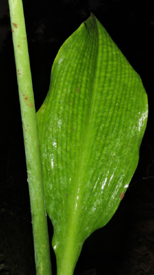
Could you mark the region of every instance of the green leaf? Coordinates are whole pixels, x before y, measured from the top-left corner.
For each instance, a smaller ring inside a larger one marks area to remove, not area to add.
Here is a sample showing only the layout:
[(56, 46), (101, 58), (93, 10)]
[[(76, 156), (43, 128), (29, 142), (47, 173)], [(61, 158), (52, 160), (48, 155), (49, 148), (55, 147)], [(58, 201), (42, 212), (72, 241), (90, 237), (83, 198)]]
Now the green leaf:
[(54, 229), (53, 246), (56, 254), (58, 275), (72, 275), (85, 239), (95, 230), (106, 225), (116, 211), (137, 166), (139, 155), (139, 149), (146, 126), (148, 110), (147, 96), (140, 78), (112, 40), (109, 35), (93, 14), (64, 42), (55, 59), (51, 73), (51, 82), (48, 94), (43, 104), (37, 114), (41, 152), (47, 212), (53, 224)]

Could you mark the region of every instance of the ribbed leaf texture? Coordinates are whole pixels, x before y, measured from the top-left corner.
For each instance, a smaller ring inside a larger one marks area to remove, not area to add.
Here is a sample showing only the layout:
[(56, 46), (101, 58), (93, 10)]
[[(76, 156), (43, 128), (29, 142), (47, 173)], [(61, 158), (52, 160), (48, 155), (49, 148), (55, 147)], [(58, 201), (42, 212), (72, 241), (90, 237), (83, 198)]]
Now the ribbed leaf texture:
[(130, 182), (138, 163), (139, 155), (139, 149), (146, 126), (148, 110), (147, 96), (140, 78), (120, 51), (104, 28), (93, 14), (64, 42), (57, 55), (52, 66), (50, 88), (45, 100), (37, 114), (42, 162), (43, 166), (43, 174), (47, 212), (53, 224), (54, 229), (53, 246), (56, 254), (58, 275), (72, 275), (84, 241), (93, 231), (107, 224), (115, 212)]

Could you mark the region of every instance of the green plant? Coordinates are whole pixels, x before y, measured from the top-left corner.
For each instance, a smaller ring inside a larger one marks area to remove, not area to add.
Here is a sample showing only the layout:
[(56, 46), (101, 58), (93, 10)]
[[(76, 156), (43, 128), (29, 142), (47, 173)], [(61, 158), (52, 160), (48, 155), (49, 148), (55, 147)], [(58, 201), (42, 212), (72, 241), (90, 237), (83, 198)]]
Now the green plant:
[[(84, 241), (93, 231), (105, 225), (111, 219), (126, 191), (138, 163), (139, 149), (146, 125), (148, 110), (147, 97), (139, 75), (133, 69), (95, 16), (92, 15), (67, 39), (58, 52), (52, 67), (50, 88), (45, 100), (37, 114), (40, 147), (43, 172), (43, 179), (47, 212), (54, 226), (53, 246), (57, 260), (57, 275), (72, 275)], [(32, 137), (32, 133), (28, 138), (27, 134), (32, 128), (37, 135), (36, 120), (30, 127), (31, 116), (35, 117), (34, 103), (31, 95), (27, 95), (27, 87), (30, 77), (29, 65), (23, 70), (25, 54), (28, 61), (28, 49), (24, 49), (20, 60), (20, 55), (26, 36), (22, 29), (18, 42), (16, 35), (23, 17), (17, 0), (12, 2), (11, 19), (14, 27), (13, 34), (21, 108), (27, 108), (22, 114), (24, 122), (27, 114), (30, 121), (23, 124), (23, 129), (25, 133), (25, 145), (29, 180), (32, 170), (36, 179), (35, 167), (31, 167), (32, 159), (40, 160), (39, 153), (29, 158), (28, 153), (32, 150), (28, 147)], [(35, 216), (35, 207), (32, 202), (37, 193), (37, 187), (33, 190), (34, 185), (29, 184), (32, 213), (32, 217)], [(49, 264), (46, 273), (38, 270), (38, 274), (50, 274)], [(19, 18), (14, 15), (16, 7)], [(34, 243), (40, 240), (35, 240), (35, 228), (34, 231)], [(33, 115), (29, 110), (33, 108)], [(41, 164), (39, 164), (39, 171), (41, 171)], [(49, 258), (49, 251), (47, 251), (47, 258)], [(36, 146), (39, 142), (31, 144)], [(46, 213), (43, 209), (43, 217)], [(30, 79), (30, 90), (32, 86)], [(43, 186), (40, 191), (43, 193)], [(47, 231), (42, 234), (47, 235)]]

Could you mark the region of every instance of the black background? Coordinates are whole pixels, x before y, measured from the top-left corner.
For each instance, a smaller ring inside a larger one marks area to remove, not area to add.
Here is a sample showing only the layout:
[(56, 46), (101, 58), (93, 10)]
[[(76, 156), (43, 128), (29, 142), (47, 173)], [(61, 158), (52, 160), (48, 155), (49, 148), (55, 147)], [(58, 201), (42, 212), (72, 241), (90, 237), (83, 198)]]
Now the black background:
[[(90, 274), (85, 271), (94, 270), (92, 274), (114, 275), (119, 274), (145, 274), (154, 275), (154, 146), (154, 68), (154, 1), (120, 0), (91, 0), (87, 1), (77, 0), (49, 0), (40, 1), (24, 0), (24, 6), (34, 91), (37, 111), (40, 106), (48, 90), (50, 79), (51, 66), (59, 48), (62, 44), (78, 27), (83, 21), (87, 19), (92, 11), (105, 28), (131, 64), (141, 77), (148, 95), (149, 105), (149, 117), (146, 132), (141, 146), (139, 164), (128, 190), (118, 210), (108, 225), (94, 233), (86, 242), (76, 267), (75, 274)], [(30, 211), (25, 160), (17, 85), (9, 17), (7, 7), (7, 1), (1, 0), (0, 5), (1, 14), (0, 25), (1, 44), (0, 53), (0, 112), (1, 116), (0, 123), (0, 211), (0, 274), (18, 275), (35, 274), (35, 269)], [(51, 248), (51, 254), (53, 266), (53, 275), (56, 274), (56, 266), (54, 254)], [(52, 236), (52, 226), (49, 221), (50, 239)]]

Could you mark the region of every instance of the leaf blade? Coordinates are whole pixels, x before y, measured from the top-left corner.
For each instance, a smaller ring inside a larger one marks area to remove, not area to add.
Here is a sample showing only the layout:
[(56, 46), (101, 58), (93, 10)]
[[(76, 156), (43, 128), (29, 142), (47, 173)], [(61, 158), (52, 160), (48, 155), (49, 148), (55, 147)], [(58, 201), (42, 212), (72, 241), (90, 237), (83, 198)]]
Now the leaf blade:
[[(139, 147), (145, 130), (147, 117), (147, 97), (140, 78), (130, 65), (126, 59), (97, 19), (92, 15), (65, 42), (60, 49), (52, 67), (50, 89), (44, 104), (37, 114), (39, 127), (42, 158), (44, 165), (44, 180), (46, 196), (47, 210), (55, 229), (53, 244), (57, 258), (58, 265), (65, 266), (67, 258), (71, 258), (69, 267), (70, 273), (65, 274), (71, 274), (84, 241), (94, 230), (103, 226), (111, 219), (121, 200), (121, 196), (126, 190), (138, 163)], [(64, 270), (60, 270), (59, 274), (64, 274)], [(61, 257), (65, 250), (66, 257)]]

